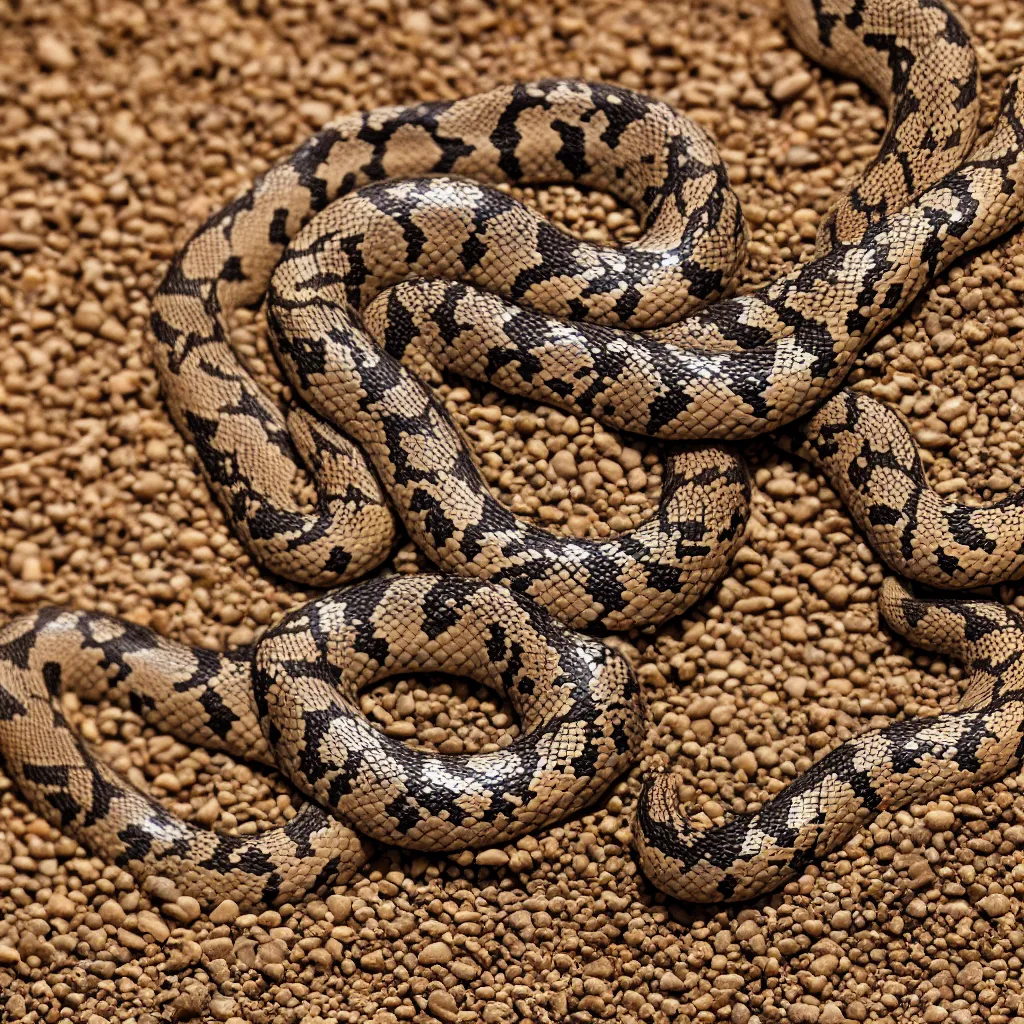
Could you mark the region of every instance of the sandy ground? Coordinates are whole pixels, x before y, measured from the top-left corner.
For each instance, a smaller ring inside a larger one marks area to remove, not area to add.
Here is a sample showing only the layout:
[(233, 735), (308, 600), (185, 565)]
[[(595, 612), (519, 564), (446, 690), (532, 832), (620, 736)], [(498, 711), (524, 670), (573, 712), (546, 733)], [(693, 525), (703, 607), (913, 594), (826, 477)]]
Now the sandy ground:
[[(258, 573), (231, 536), (162, 405), (144, 342), (149, 299), (171, 254), (201, 219), (338, 111), (474, 92), (500, 82), (555, 74), (598, 78), (645, 90), (686, 110), (715, 135), (745, 208), (753, 239), (741, 286), (749, 288), (809, 255), (820, 214), (876, 148), (885, 114), (858, 85), (820, 72), (790, 47), (777, 5), (762, 2), (448, 2), (281, 0), (0, 2), (0, 613), (4, 618), (55, 601), (127, 616), (175, 638), (216, 648), (246, 642), (309, 595)], [(1020, 1023), (1024, 801), (1017, 778), (877, 817), (848, 844), (780, 893), (744, 907), (694, 909), (667, 902), (636, 873), (627, 822), (642, 765), (586, 814), (494, 852), (433, 858), (380, 847), (368, 868), (328, 898), (246, 916), (226, 902), (207, 917), (187, 900), (167, 901), (51, 829), (0, 779), (0, 1011), (10, 1020), (139, 1021), (474, 1021), (895, 1021)], [(683, 621), (616, 641), (635, 661), (653, 716), (643, 764), (671, 763), (689, 797), (711, 815), (754, 807), (840, 741), (866, 729), (937, 708), (956, 694), (960, 668), (906, 647), (878, 624), (875, 599), (884, 571), (823, 481), (761, 442), (747, 447), (758, 491), (747, 541), (729, 578)], [(909, 415), (945, 493), (988, 498), (1019, 486), (1024, 394), (1024, 247), (1012, 237), (948, 272), (862, 358), (853, 378)], [(640, 521), (660, 492), (659, 451), (577, 419), (453, 380), (444, 394), (475, 442), (496, 491), (515, 508), (565, 531), (598, 537)], [(65, 699), (66, 711), (107, 756), (181, 814), (244, 832), (292, 813), (289, 792), (271, 775), (167, 740), (126, 713)], [(405, 680), (367, 695), (365, 705), (385, 727), (445, 750), (486, 750), (516, 726), (488, 692), (432, 680)], [(959, 7), (980, 51), (986, 112), (991, 116), (1008, 70), (1024, 59), (1024, 4), (977, 0)], [(587, 238), (630, 237), (635, 221), (606, 198), (552, 188), (527, 199)], [(258, 315), (240, 317), (234, 341), (278, 392)], [(572, 450), (579, 473), (599, 472), (583, 497), (549, 468), (555, 451)], [(412, 572), (421, 561), (407, 545), (394, 564)], [(997, 596), (1024, 606), (1009, 587)]]

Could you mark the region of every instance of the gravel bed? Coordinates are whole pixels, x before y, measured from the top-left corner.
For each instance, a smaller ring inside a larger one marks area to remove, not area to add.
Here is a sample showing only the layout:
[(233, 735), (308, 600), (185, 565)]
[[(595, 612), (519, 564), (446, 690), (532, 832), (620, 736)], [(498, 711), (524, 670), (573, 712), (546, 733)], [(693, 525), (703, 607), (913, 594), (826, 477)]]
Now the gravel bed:
[[(850, 735), (951, 701), (962, 669), (907, 647), (879, 624), (876, 606), (883, 570), (824, 481), (762, 441), (746, 446), (757, 487), (749, 533), (731, 576), (681, 622), (613, 641), (634, 660), (653, 720), (643, 761), (587, 814), (502, 848), (435, 858), (381, 847), (366, 869), (327, 898), (246, 915), (228, 900), (210, 913), (158, 883), (141, 892), (128, 874), (93, 857), (32, 813), (0, 776), (0, 1013), (13, 1022), (208, 1020), (231, 1022), (566, 1021), (840, 1024), (847, 1021), (1021, 1024), (1024, 793), (1017, 777), (877, 818), (843, 848), (773, 897), (741, 907), (689, 908), (665, 900), (638, 875), (629, 847), (629, 814), (644, 767), (668, 762), (684, 779), (684, 794), (711, 816), (753, 808)], [(857, 84), (820, 72), (791, 47), (774, 1), (442, 0), (411, 8), (406, 0), (0, 1), (0, 619), (55, 601), (124, 616), (178, 639), (216, 649), (248, 642), (311, 594), (260, 574), (231, 535), (163, 407), (145, 346), (148, 301), (171, 255), (200, 221), (337, 112), (470, 93), (513, 79), (574, 74), (645, 90), (686, 110), (717, 138), (753, 233), (741, 287), (747, 289), (811, 256), (818, 219), (878, 145), (885, 114)], [(1024, 410), (1024, 243), (1012, 238), (950, 270), (861, 360), (852, 380), (909, 414), (943, 492), (986, 499), (1020, 487)], [(570, 535), (600, 537), (638, 524), (658, 501), (660, 450), (579, 419), (452, 379), (440, 391), (472, 439), (493, 489), (514, 509)], [(112, 762), (178, 813), (226, 830), (253, 831), (291, 815), (291, 795), (276, 776), (158, 735), (129, 713), (64, 698), (67, 713)], [(365, 707), (386, 731), (449, 752), (496, 749), (515, 734), (514, 715), (487, 691), (444, 679), (405, 679), (366, 694)], [(1024, 60), (1024, 3), (972, 0), (959, 7), (979, 46), (986, 114), (991, 117), (1008, 70)], [(630, 238), (637, 222), (607, 197), (553, 188), (516, 193), (586, 239)], [(260, 314), (239, 315), (233, 339), (272, 389), (287, 397), (267, 352)], [(395, 552), (393, 567), (415, 572), (424, 562), (410, 545)], [(996, 596), (1024, 607), (1013, 588)]]

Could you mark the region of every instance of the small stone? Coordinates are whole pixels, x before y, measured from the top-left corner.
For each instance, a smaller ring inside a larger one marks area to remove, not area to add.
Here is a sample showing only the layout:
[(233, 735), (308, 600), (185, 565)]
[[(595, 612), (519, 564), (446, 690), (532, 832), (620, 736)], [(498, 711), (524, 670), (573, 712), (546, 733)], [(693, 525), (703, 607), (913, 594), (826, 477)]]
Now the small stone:
[(340, 924), (348, 920), (351, 913), (352, 903), (351, 897), (335, 893), (328, 896), (326, 902), (328, 910), (333, 916), (335, 923)]
[(428, 998), (427, 1009), (432, 1016), (448, 1024), (454, 1024), (458, 1019), (458, 1007), (453, 997), (446, 991), (442, 989), (435, 989)]
[(77, 58), (73, 50), (63, 41), (53, 34), (47, 33), (40, 36), (36, 44), (36, 55), (43, 67), (50, 69), (69, 70), (75, 67), (77, 63)]
[(37, 236), (24, 232), (16, 231), (0, 232), (0, 249), (23, 253), (34, 252), (40, 248), (41, 241)]
[(507, 865), (509, 861), (509, 856), (505, 851), (499, 848), (489, 848), (483, 850), (476, 854), (475, 862), (481, 866), (498, 867)]
[(385, 957), (383, 949), (377, 949), (362, 955), (359, 960), (359, 964), (362, 969), (370, 973), (378, 973), (384, 970), (385, 962)]
[(209, 1000), (209, 992), (207, 986), (197, 980), (192, 980), (183, 983), (179, 994), (172, 1004), (174, 1017), (178, 1020), (189, 1020), (200, 1016), (207, 1008)]
[(551, 467), (559, 478), (565, 480), (575, 480), (578, 475), (578, 469), (575, 457), (571, 452), (566, 449), (562, 449), (554, 454), (550, 461)]
[(967, 401), (961, 396), (956, 396), (943, 401), (936, 410), (936, 415), (942, 420), (947, 423), (951, 423), (959, 417), (968, 413), (970, 407)]
[(156, 914), (150, 911), (140, 911), (136, 917), (137, 924), (135, 929), (141, 934), (148, 934), (158, 943), (165, 943), (170, 938), (170, 930), (165, 922)]
[(77, 306), (73, 319), (74, 325), (83, 331), (96, 331), (106, 318), (106, 312), (98, 302), (87, 300), (82, 302)]
[(828, 953), (827, 955), (819, 957), (812, 961), (809, 967), (810, 972), (817, 977), (831, 977), (838, 970), (839, 962), (838, 957)]
[(781, 631), (783, 639), (795, 643), (802, 643), (807, 641), (807, 626), (805, 620), (795, 616), (787, 616), (783, 621)]
[(217, 924), (228, 924), (233, 922), (238, 918), (240, 911), (238, 904), (234, 901), (229, 899), (223, 901), (216, 906), (209, 915), (212, 923)]
[(771, 97), (782, 104), (798, 97), (813, 81), (811, 74), (805, 70), (801, 69), (777, 79), (773, 84), (770, 91)]
[(226, 996), (217, 996), (210, 1001), (208, 1008), (210, 1014), (216, 1021), (226, 1022), (236, 1015), (238, 1010), (238, 1005), (234, 999)]
[(175, 920), (185, 924), (193, 923), (201, 914), (201, 907), (198, 901), (193, 897), (185, 895), (178, 898), (175, 902), (164, 907), (163, 912)]
[(197, 821), (204, 825), (209, 826), (218, 820), (221, 812), (221, 806), (216, 797), (212, 797), (203, 803), (197, 811), (195, 816)]
[(330, 121), (334, 114), (334, 107), (329, 103), (313, 100), (307, 100), (300, 104), (298, 109), (301, 116), (311, 123), (316, 128), (322, 127)]
[(199, 943), (189, 939), (181, 940), (174, 939), (177, 945), (173, 945), (165, 962), (167, 970), (176, 973), (200, 961), (202, 954), (202, 948)]
[(144, 500), (150, 500), (163, 493), (169, 488), (169, 483), (161, 473), (154, 471), (143, 471), (137, 478), (131, 489), (134, 495)]
[(789, 147), (786, 156), (786, 162), (788, 166), (802, 168), (814, 166), (820, 163), (821, 158), (817, 151), (807, 146), (797, 144)]
[(951, 829), (955, 822), (955, 815), (949, 810), (935, 809), (926, 813), (923, 820), (926, 828), (933, 833), (937, 833), (947, 831)]
[(1012, 906), (1009, 898), (1002, 894), (990, 894), (979, 901), (978, 906), (986, 916), (993, 918), (1003, 916), (1009, 913)]
[(666, 992), (671, 993), (684, 991), (686, 987), (684, 981), (671, 971), (666, 970), (661, 976), (658, 982), (658, 987), (661, 992)]
[(794, 1024), (818, 1024), (820, 1013), (820, 1006), (803, 1003), (794, 1003), (789, 1008), (787, 1019)]
[(224, 960), (228, 962), (234, 959), (233, 941), (227, 936), (204, 940), (201, 944), (204, 960)]
[(115, 374), (108, 378), (107, 387), (111, 394), (125, 396), (133, 393), (139, 389), (139, 376), (137, 372), (132, 370), (124, 370)]
[(57, 918), (67, 921), (72, 921), (77, 911), (77, 905), (66, 896), (55, 892), (48, 900), (46, 906), (47, 913), (51, 916)]
[(257, 952), (256, 967), (261, 970), (269, 965), (278, 965), (287, 962), (289, 954), (288, 946), (283, 939), (277, 938), (260, 944)]
[(419, 953), (417, 959), (419, 964), (423, 966), (430, 966), (449, 963), (452, 958), (452, 952), (450, 947), (445, 942), (435, 941), (424, 947)]

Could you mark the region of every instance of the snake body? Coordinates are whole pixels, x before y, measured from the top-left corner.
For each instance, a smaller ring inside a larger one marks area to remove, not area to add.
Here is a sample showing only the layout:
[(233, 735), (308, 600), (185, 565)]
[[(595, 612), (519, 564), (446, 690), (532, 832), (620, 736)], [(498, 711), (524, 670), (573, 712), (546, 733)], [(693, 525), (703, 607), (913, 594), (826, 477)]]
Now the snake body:
[[(584, 807), (629, 765), (642, 742), (643, 720), (637, 683), (628, 662), (603, 644), (569, 631), (529, 601), (493, 584), (426, 573), (376, 579), (328, 594), (291, 612), (253, 647), (220, 654), (172, 643), (142, 627), (103, 615), (52, 608), (16, 619), (0, 630), (0, 740), (5, 772), (47, 819), (101, 855), (141, 877), (157, 873), (206, 904), (229, 898), (247, 906), (294, 900), (352, 875), (367, 859), (364, 846), (350, 824), (366, 835), (422, 850), (440, 851), (508, 841)], [(288, 823), (248, 837), (218, 834), (179, 819), (123, 780), (85, 747), (60, 710), (59, 696), (64, 687), (91, 700), (106, 697), (183, 740), (280, 768), (297, 788), (313, 799)], [(416, 749), (375, 729), (360, 710), (359, 691), (397, 673), (454, 673), (490, 686), (508, 699), (521, 719), (522, 733), (500, 752), (471, 755), (439, 755)]]
[[(931, 276), (1014, 217), (1019, 198), (994, 188), (986, 152), (980, 166), (964, 162), (977, 134), (977, 66), (961, 24), (942, 6), (910, 0), (871, 5), (841, 25), (824, 4), (791, 0), (790, 23), (820, 27), (797, 40), (863, 78), (890, 101), (889, 126), (880, 155), (831, 220), (819, 259), (750, 296), (717, 302), (676, 324), (685, 312), (717, 298), (742, 258), (745, 230), (723, 165), (703, 130), (664, 105), (612, 86), (556, 80), (504, 87), (467, 99), (352, 115), (331, 124), (200, 229), (176, 258), (153, 303), (157, 365), (175, 422), (192, 442), (236, 531), (263, 565), (302, 583), (327, 586), (362, 574), (387, 555), (384, 504), (368, 469), (346, 488), (320, 486), (321, 508), (313, 515), (298, 511), (292, 491), (301, 467), (279, 412), (240, 365), (228, 342), (225, 317), (234, 306), (257, 302), (269, 286), (268, 313), (283, 369), (308, 406), (359, 444), (413, 540), (441, 568), (510, 585), (578, 629), (614, 630), (663, 621), (690, 607), (726, 571), (748, 511), (747, 486), (738, 456), (706, 439), (739, 439), (777, 428), (804, 414), (838, 385), (859, 349), (898, 315)], [(402, 363), (451, 369), (648, 436), (706, 443), (666, 453), (666, 480), (658, 515), (631, 534), (597, 543), (556, 537), (511, 513), (490, 495), (464, 439), (426, 385)], [(635, 208), (643, 226), (638, 240), (616, 250), (569, 238), (486, 184), (555, 181), (606, 190)], [(894, 209), (897, 198), (925, 189), (913, 209)], [(375, 525), (352, 531), (352, 516)]]
[[(894, 413), (856, 393), (835, 393), (856, 356), (948, 264), (1024, 218), (1024, 95), (1011, 83), (989, 137), (977, 147), (977, 62), (963, 27), (937, 0), (788, 0), (793, 37), (812, 59), (861, 78), (889, 104), (889, 121), (878, 156), (821, 223), (814, 258), (747, 296), (722, 298), (743, 258), (745, 226), (724, 167), (705, 132), (664, 105), (615, 86), (559, 80), (509, 86), (463, 100), (382, 109), (334, 121), (201, 227), (175, 258), (152, 304), (154, 356), (169, 409), (239, 537), (262, 566), (309, 586), (337, 586), (362, 576), (386, 559), (397, 531), (392, 508), (419, 547), (450, 576), (389, 577), (334, 592), (295, 611), (251, 648), (220, 655), (181, 647), (136, 627), (87, 612), (45, 610), (12, 622), (0, 635), (0, 746), (9, 772), (41, 814), (137, 874), (160, 872), (205, 902), (229, 896), (247, 905), (293, 898), (350, 874), (365, 856), (355, 831), (417, 850), (449, 850), (507, 840), (581, 808), (630, 762), (641, 740), (641, 703), (629, 666), (606, 646), (565, 628), (602, 632), (661, 622), (693, 605), (726, 570), (748, 517), (749, 485), (740, 456), (720, 443), (785, 429), (788, 445), (823, 468), (882, 557), (899, 571), (958, 587), (1020, 574), (1018, 503), (991, 512), (945, 505), (929, 489), (907, 429)], [(890, 624), (924, 646), (943, 643), (977, 672), (962, 709), (930, 722), (903, 723), (840, 748), (756, 815), (708, 830), (684, 814), (670, 775), (658, 776), (642, 790), (634, 830), (640, 864), (658, 886), (685, 899), (744, 899), (780, 882), (837, 844), (871, 812), (1010, 770), (1015, 660), (983, 661), (1020, 637), (1016, 615), (989, 605), (922, 601), (888, 587), (882, 599)], [(426, 385), (446, 369), (666, 442), (663, 492), (656, 516), (636, 530), (597, 544), (558, 537), (514, 515), (491, 495), (460, 432)], [(55, 702), (62, 685), (118, 701), (189, 741), (274, 764), (312, 801), (290, 823), (253, 837), (214, 836), (175, 818), (98, 762), (67, 727)], [(523, 720), (522, 737), (499, 753), (455, 758), (417, 752), (371, 728), (359, 711), (357, 690), (395, 672), (437, 670), (466, 674), (506, 693)], [(629, 246), (613, 249), (570, 238), (491, 186), (555, 181), (605, 190), (635, 208), (643, 230)], [(229, 342), (230, 311), (266, 297), (273, 344), (290, 385), (306, 404), (284, 415), (238, 359)], [(299, 498), (308, 473), (319, 495), (312, 511)]]
[(635, 827), (637, 854), (644, 872), (660, 889), (681, 900), (704, 902), (751, 899), (798, 876), (806, 865), (842, 845), (876, 813), (930, 800), (940, 793), (986, 785), (1019, 768), (1024, 752), (1024, 615), (995, 603), (952, 599), (921, 600), (890, 578), (883, 584), (880, 607), (890, 625), (918, 646), (960, 658), (969, 674), (963, 694), (955, 707), (934, 716), (911, 719), (859, 735), (831, 751), (755, 813), (734, 817), (722, 825), (684, 813), (673, 775), (661, 774), (647, 781), (637, 804)]

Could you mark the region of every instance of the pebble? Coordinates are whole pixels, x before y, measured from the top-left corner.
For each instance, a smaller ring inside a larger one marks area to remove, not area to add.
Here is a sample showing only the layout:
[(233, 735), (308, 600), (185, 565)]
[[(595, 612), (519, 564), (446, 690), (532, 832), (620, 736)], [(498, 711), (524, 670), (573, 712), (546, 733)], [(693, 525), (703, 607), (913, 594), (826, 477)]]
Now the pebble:
[(555, 453), (551, 460), (551, 466), (558, 477), (564, 480), (575, 480), (578, 475), (578, 468), (574, 455), (566, 449), (563, 449)]
[(164, 921), (157, 915), (149, 911), (140, 911), (137, 916), (137, 930), (142, 934), (151, 936), (158, 943), (165, 943), (170, 938), (170, 930)]
[(451, 948), (444, 942), (436, 941), (425, 946), (419, 953), (417, 958), (419, 963), (424, 966), (430, 966), (440, 964), (446, 964), (450, 962), (452, 958)]
[(232, 900), (228, 899), (219, 903), (210, 913), (210, 919), (213, 924), (229, 924), (235, 921), (238, 917), (240, 912), (238, 904)]
[(36, 46), (36, 54), (44, 68), (62, 70), (69, 70), (75, 67), (78, 61), (73, 49), (65, 42), (55, 35), (46, 33), (39, 37)]
[(179, 896), (175, 903), (164, 906), (163, 913), (182, 923), (188, 924), (196, 920), (201, 915), (201, 907), (198, 901), (190, 896)]
[(788, 102), (794, 99), (806, 90), (811, 84), (813, 80), (811, 75), (807, 71), (797, 70), (776, 80), (773, 84), (770, 91), (772, 98), (779, 102)]
[(453, 1024), (459, 1019), (458, 1006), (454, 998), (445, 990), (435, 989), (429, 996), (427, 1006), (429, 1013), (434, 1017), (449, 1024)]
[(950, 811), (938, 809), (934, 809), (927, 812), (924, 817), (924, 824), (931, 832), (943, 832), (952, 828), (955, 823), (955, 815)]
[(990, 894), (979, 901), (978, 905), (985, 915), (992, 918), (1001, 917), (1009, 913), (1012, 907), (1010, 900), (1004, 894)]
[(384, 952), (380, 948), (361, 955), (359, 962), (362, 969), (369, 972), (374, 973), (384, 970), (385, 960)]
[(496, 867), (506, 866), (509, 862), (509, 856), (505, 851), (496, 847), (484, 849), (477, 853), (475, 859), (476, 863), (483, 866)]

